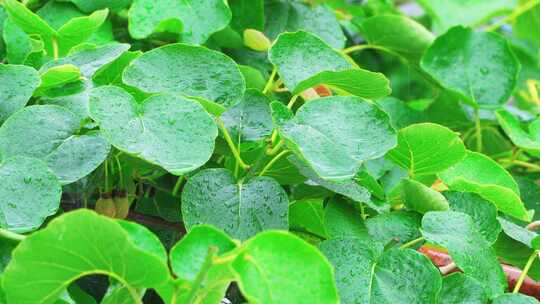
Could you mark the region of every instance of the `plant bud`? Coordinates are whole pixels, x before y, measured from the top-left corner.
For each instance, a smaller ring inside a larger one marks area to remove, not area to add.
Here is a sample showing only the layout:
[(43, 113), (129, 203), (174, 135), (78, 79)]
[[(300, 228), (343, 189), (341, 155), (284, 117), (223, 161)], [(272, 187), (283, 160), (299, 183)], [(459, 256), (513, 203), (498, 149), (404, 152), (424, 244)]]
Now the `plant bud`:
[(114, 201), (113, 200), (110, 196), (106, 196), (99, 199), (98, 199), (95, 205), (95, 211), (99, 214), (109, 217), (113, 218), (116, 214), (116, 210)]
[(262, 52), (266, 51), (270, 48), (271, 44), (270, 40), (261, 32), (253, 29), (246, 29), (243, 34), (244, 42), (245, 45), (250, 48), (256, 51), (260, 51)]
[(118, 192), (114, 199), (115, 209), (116, 207), (116, 213), (115, 217), (121, 219), (126, 219), (129, 213), (130, 204), (127, 196), (125, 192)]

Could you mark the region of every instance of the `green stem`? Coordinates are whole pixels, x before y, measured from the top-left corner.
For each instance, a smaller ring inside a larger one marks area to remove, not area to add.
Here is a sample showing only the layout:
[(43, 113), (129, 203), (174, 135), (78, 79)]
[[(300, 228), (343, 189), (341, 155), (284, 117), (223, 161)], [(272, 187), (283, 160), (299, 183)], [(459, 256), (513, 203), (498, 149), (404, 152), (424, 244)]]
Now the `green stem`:
[(400, 249), (405, 249), (414, 246), (414, 245), (423, 241), (425, 241), (425, 239), (424, 237), (420, 237), (418, 238), (413, 240), (406, 243), (401, 246), (400, 245)]
[(59, 51), (57, 38), (53, 37), (52, 40), (53, 56), (54, 60), (58, 60), (59, 58)]
[(277, 161), (285, 155), (291, 151), (287, 150), (284, 150), (278, 154), (267, 163), (267, 164), (262, 170), (259, 175), (259, 176), (263, 176)]
[(359, 204), (360, 209), (361, 217), (363, 220), (366, 220), (367, 216), (365, 212), (365, 208), (363, 203), (361, 201)]
[(0, 237), (7, 239), (8, 239), (19, 242), (24, 240), (26, 237), (26, 236), (21, 234), (15, 233), (5, 229), (0, 228)]
[(118, 156), (113, 157), (115, 158), (118, 169), (119, 179), (120, 188), (124, 189), (124, 184), (122, 168), (121, 163)]
[(528, 260), (518, 279), (514, 288), (513, 293), (518, 293), (525, 279), (527, 274), (531, 267), (537, 256), (539, 251), (535, 250), (531, 255)]
[(477, 152), (482, 152), (482, 134), (481, 123), (480, 118), (479, 111), (476, 107), (474, 111), (475, 115), (475, 122), (476, 142), (476, 148)]
[(289, 110), (293, 110), (292, 109), (299, 96), (298, 94), (294, 95), (293, 95), (290, 100), (288, 104), (287, 103), (287, 107)]
[(375, 45), (367, 44), (362, 44), (360, 45), (356, 45), (342, 50), (342, 53), (347, 54), (364, 50), (369, 49), (373, 49), (387, 52), (391, 53), (390, 50), (386, 49), (386, 48)]
[(242, 169), (246, 170), (250, 168), (250, 166), (245, 163), (244, 162), (241, 158), (240, 154), (235, 145), (228, 131), (221, 120), (222, 119), (216, 118), (216, 120), (218, 127), (221, 131), (233, 155), (238, 163)]
[(264, 94), (266, 94), (271, 88), (273, 84), (273, 81), (277, 73), (277, 69), (278, 68), (274, 67), (265, 86), (262, 92)]
[(514, 21), (515, 19), (528, 11), (536, 6), (540, 4), (540, 0), (533, 0), (528, 2), (521, 6), (518, 6), (512, 13), (486, 28), (486, 31), (494, 31), (496, 30), (504, 24), (510, 23)]
[(510, 163), (517, 165), (530, 169), (534, 170), (535, 171), (540, 171), (540, 166), (535, 164), (530, 163), (523, 161), (518, 160), (514, 160)]
[(284, 140), (281, 140), (279, 143), (272, 148), (268, 150), (267, 150), (266, 154), (271, 156), (272, 155), (276, 154), (282, 147), (284, 144), (285, 143)]
[(177, 195), (181, 186), (182, 185), (185, 178), (183, 175), (181, 176), (179, 176), (176, 182), (172, 191), (172, 195), (175, 196)]
[(104, 191), (106, 194), (109, 190), (108, 180), (109, 176), (108, 171), (108, 159), (106, 159), (104, 163), (104, 171), (105, 179), (104, 184), (105, 188)]
[(193, 282), (192, 287), (187, 299), (187, 303), (189, 304), (193, 303), (197, 296), (197, 292), (208, 273), (213, 264), (213, 259), (218, 250), (216, 246), (209, 247), (209, 248), (201, 269)]

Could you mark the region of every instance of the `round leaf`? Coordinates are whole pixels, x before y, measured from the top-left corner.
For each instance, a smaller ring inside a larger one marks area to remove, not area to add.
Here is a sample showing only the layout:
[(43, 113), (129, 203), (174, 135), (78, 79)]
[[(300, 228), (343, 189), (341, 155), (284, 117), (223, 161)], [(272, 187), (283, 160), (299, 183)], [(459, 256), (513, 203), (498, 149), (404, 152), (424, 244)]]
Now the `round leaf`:
[(398, 133), (398, 143), (397, 147), (388, 153), (388, 157), (403, 168), (408, 169), (411, 176), (426, 175), (434, 174), (442, 171), (450, 167), (461, 160), (465, 157), (465, 147), (458, 134), (443, 126), (431, 123), (422, 123), (412, 125), (402, 129)]
[(390, 125), (389, 116), (376, 106), (357, 97), (329, 97), (309, 101), (297, 111), (295, 118), (286, 124), (281, 131), (286, 140), (289, 147), (309, 164), (322, 179), (345, 179), (354, 177), (363, 161), (380, 157), (396, 145), (395, 131)]
[(103, 134), (113, 146), (121, 150), (139, 157), (149, 162), (160, 166), (175, 175), (180, 175), (198, 168), (208, 161), (213, 152), (215, 140), (217, 136), (217, 128), (213, 120), (198, 103), (173, 95), (163, 94), (150, 97), (139, 104), (134, 98), (121, 88), (112, 86), (102, 86), (92, 90), (90, 98), (90, 113), (92, 118), (97, 121)]
[(497, 108), (508, 101), (516, 84), (520, 66), (507, 41), (500, 35), (490, 32), (474, 32), (469, 28), (457, 26), (436, 39), (432, 45), (427, 49), (421, 60), (421, 67), (442, 84), (446, 88), (457, 94), (465, 100), (475, 106), (492, 109)]
[(245, 91), (245, 81), (238, 67), (233, 60), (221, 53), (202, 47), (183, 44), (170, 44), (147, 52), (133, 61), (124, 71), (123, 79), (126, 84), (136, 87), (148, 93), (156, 93), (165, 92), (204, 99), (222, 106), (227, 107), (240, 101)]
[(39, 86), (40, 82), (39, 75), (35, 69), (25, 66), (1, 64), (0, 67), (0, 125), (11, 115), (24, 107), (32, 95), (35, 89)]
[(62, 184), (68, 184), (83, 178), (97, 168), (106, 158), (110, 150), (109, 144), (101, 137), (97, 135), (77, 135), (80, 127), (79, 117), (63, 107), (51, 105), (38, 105), (25, 108), (10, 117), (0, 129), (0, 152), (5, 158), (19, 156), (33, 157), (44, 161), (58, 177)]
[(44, 163), (37, 159), (24, 157), (14, 157), (6, 159), (0, 163), (0, 180), (2, 181), (0, 185), (0, 227), (16, 232), (26, 232), (31, 231), (39, 227), (44, 222), (46, 217), (55, 214), (59, 206), (62, 192), (61, 187), (56, 176), (47, 167)]
[(274, 179), (266, 177), (257, 177), (245, 183), (236, 183), (231, 172), (225, 169), (206, 169), (189, 178), (182, 194), (182, 212), (185, 225), (188, 229), (199, 224), (210, 224), (222, 229), (233, 237), (244, 240), (264, 230), (271, 229), (288, 229), (288, 201), (287, 194)]
[(285, 232), (270, 231), (261, 233), (246, 243), (241, 252), (231, 265), (238, 275), (238, 284), (242, 293), (249, 302), (258, 303), (326, 303), (330, 304), (339, 302), (337, 292), (333, 279), (333, 269), (326, 259), (318, 250), (302, 240)]

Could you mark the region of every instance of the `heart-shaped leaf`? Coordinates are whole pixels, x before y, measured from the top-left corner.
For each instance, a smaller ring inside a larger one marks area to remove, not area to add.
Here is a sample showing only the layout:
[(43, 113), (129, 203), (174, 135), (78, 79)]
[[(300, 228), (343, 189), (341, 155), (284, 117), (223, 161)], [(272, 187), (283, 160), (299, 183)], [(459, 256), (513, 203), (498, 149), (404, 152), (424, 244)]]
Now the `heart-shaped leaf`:
[(498, 210), (519, 219), (528, 220), (528, 215), (520, 198), (520, 193), (517, 184), (510, 174), (502, 167), (497, 163), (488, 157), (482, 154), (468, 151), (463, 160), (438, 175), (452, 190), (467, 192), (473, 192), (478, 194), (483, 198), (494, 203)]
[(449, 90), (459, 95), (465, 101), (476, 107), (492, 109), (498, 108), (508, 100), (516, 84), (520, 66), (507, 41), (500, 35), (489, 32), (474, 32), (469, 28), (457, 26), (436, 39), (424, 54), (421, 60), (421, 67)]
[(182, 197), (182, 212), (185, 225), (188, 229), (199, 224), (210, 224), (222, 229), (233, 237), (244, 240), (263, 230), (272, 229), (288, 229), (288, 200), (287, 195), (280, 185), (272, 179), (267, 177), (257, 177), (247, 182), (236, 183), (231, 172), (225, 169), (207, 169), (200, 172), (189, 179), (184, 189)]
[[(166, 282), (169, 276), (164, 249), (155, 235), (142, 226), (130, 223), (124, 225), (85, 209), (66, 214), (54, 220), (44, 229), (31, 235), (22, 242), (13, 253), (12, 261), (5, 271), (3, 278), (3, 285), (6, 289), (7, 300), (11, 303), (53, 303), (70, 283), (82, 276), (92, 274), (107, 275), (119, 282), (128, 292), (133, 303), (141, 302), (136, 289), (148, 287), (156, 287)], [(29, 264), (35, 266), (33, 272), (26, 271)], [(34, 287), (29, 289), (26, 283)], [(153, 247), (153, 251), (147, 250)]]
[(240, 101), (245, 91), (245, 81), (236, 64), (228, 57), (222, 54), (203, 47), (181, 44), (170, 44), (147, 52), (135, 60), (131, 64), (124, 72), (123, 79), (126, 84), (136, 87), (146, 92), (151, 93), (165, 92), (203, 99), (217, 104), (225, 108)]
[(398, 146), (387, 154), (389, 158), (402, 167), (409, 170), (409, 176), (431, 175), (442, 171), (457, 163), (465, 157), (465, 147), (458, 134), (447, 128), (433, 123), (423, 123), (412, 125), (402, 129), (398, 133)]
[(300, 157), (306, 160), (322, 179), (341, 180), (354, 177), (363, 161), (380, 157), (396, 145), (396, 139), (395, 130), (391, 127), (387, 114), (374, 105), (356, 97), (328, 97), (310, 101), (298, 110), (294, 119), (286, 124), (281, 130), (281, 134), (285, 137), (288, 146)]
[(340, 302), (333, 279), (333, 271), (331, 266), (323, 255), (311, 245), (300, 239), (286, 232), (269, 231), (261, 233), (251, 239), (244, 244), (242, 250), (233, 262), (232, 266), (238, 277), (238, 285), (243, 294), (250, 302), (259, 303), (273, 303), (277, 301), (285, 303), (326, 303), (331, 304)]
[(0, 125), (11, 115), (24, 107), (32, 95), (34, 91), (40, 84), (40, 77), (36, 70), (30, 67), (24, 66), (0, 64)]
[(0, 152), (5, 158), (19, 156), (32, 157), (44, 161), (57, 176), (62, 184), (69, 184), (87, 175), (97, 168), (106, 158), (110, 149), (109, 145), (100, 135), (78, 135), (80, 127), (79, 118), (68, 110), (59, 106), (49, 105), (39, 105), (27, 107), (11, 116), (0, 129)]
[(54, 173), (49, 170), (46, 164), (38, 159), (18, 156), (11, 158), (5, 158), (0, 164), (0, 179), (2, 182), (0, 185), (0, 227), (16, 232), (26, 232), (31, 231), (39, 227), (45, 221), (46, 217), (55, 214), (59, 206), (62, 190), (57, 178)]
[(427, 240), (447, 249), (457, 266), (466, 274), (479, 281), (484, 285), (489, 296), (492, 297), (502, 294), (507, 286), (506, 278), (493, 249), (490, 246), (478, 229), (472, 218), (464, 213), (453, 211), (436, 211), (426, 213), (422, 220), (422, 234)]
[(217, 136), (217, 127), (212, 119), (198, 103), (177, 96), (164, 94), (152, 96), (138, 104), (133, 97), (121, 88), (112, 86), (102, 86), (92, 90), (90, 95), (90, 115), (98, 123), (103, 134), (111, 144), (120, 150), (137, 156), (149, 162), (160, 166), (175, 175), (180, 175), (198, 168), (208, 161), (214, 149), (214, 142)]

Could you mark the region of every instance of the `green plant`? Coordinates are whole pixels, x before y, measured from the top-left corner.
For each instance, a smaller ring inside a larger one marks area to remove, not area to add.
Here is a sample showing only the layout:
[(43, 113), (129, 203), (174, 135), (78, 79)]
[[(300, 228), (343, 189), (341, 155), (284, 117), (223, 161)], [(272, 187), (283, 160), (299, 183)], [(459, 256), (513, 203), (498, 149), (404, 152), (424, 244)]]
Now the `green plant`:
[[(0, 297), (0, 303), (219, 303), (225, 296), (235, 303), (517, 303), (536, 303), (540, 293), (530, 279), (540, 280), (540, 238), (534, 230), (540, 225), (540, 98), (538, 91), (540, 80), (540, 1), (465, 1), (227, 0), (24, 0), (0, 0)], [(411, 8), (424, 12), (412, 17)]]

